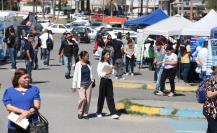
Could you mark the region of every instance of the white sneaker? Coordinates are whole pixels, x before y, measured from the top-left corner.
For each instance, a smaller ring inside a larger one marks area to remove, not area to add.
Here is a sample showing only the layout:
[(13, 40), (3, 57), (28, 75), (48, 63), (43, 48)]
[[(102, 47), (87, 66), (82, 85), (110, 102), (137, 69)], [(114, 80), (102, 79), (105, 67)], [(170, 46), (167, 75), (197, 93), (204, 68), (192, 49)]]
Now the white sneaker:
[(168, 95), (168, 97), (170, 97), (174, 96), (174, 93), (170, 92)]
[(124, 76), (122, 79), (123, 80), (125, 80)]
[(126, 76), (130, 75), (128, 74), (130, 73), (126, 73)]
[(10, 71), (15, 72), (17, 70), (15, 69), (10, 69)]
[(115, 114), (110, 117), (113, 119), (118, 119), (120, 116), (116, 114)]
[(116, 81), (118, 78), (119, 77), (115, 77)]
[(100, 118), (102, 117), (102, 114), (97, 114), (97, 117)]
[(161, 96), (165, 95), (164, 94), (162, 91), (158, 91), (156, 94), (156, 95)]
[(132, 78), (134, 75), (134, 73), (131, 73)]

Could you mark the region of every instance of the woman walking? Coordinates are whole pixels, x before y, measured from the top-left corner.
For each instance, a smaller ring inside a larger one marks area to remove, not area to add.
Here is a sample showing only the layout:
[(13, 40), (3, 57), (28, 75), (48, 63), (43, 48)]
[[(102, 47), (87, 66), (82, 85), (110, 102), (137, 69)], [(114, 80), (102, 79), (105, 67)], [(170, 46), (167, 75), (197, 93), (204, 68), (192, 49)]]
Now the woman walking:
[(87, 51), (81, 51), (79, 57), (80, 55), (80, 61), (76, 63), (74, 73), (72, 85), (73, 90), (74, 89), (79, 89), (79, 96), (80, 98), (78, 108), (78, 119), (83, 119), (81, 118), (88, 119), (88, 115), (89, 107), (91, 99), (92, 87), (93, 80), (92, 76), (92, 72), (91, 67), (89, 63), (89, 55)]
[(156, 94), (160, 96), (165, 95), (164, 89), (165, 87), (165, 82), (167, 78), (169, 79), (171, 90), (169, 94), (167, 95), (170, 97), (174, 96), (175, 90), (175, 84), (174, 82), (176, 74), (176, 70), (177, 70), (176, 68), (178, 60), (177, 54), (173, 53), (173, 48), (171, 46), (167, 46), (166, 51), (166, 55), (165, 55), (162, 63), (164, 66), (163, 71), (161, 76), (160, 85), (160, 91), (157, 93)]
[(205, 102), (203, 106), (203, 113), (205, 116), (207, 120), (208, 124), (207, 132), (205, 133), (216, 133), (217, 131), (217, 110), (216, 112), (217, 108), (217, 66), (214, 66), (213, 69), (213, 76), (205, 83), (207, 100)]
[[(30, 77), (26, 69), (22, 68), (18, 68), (15, 73), (12, 81), (13, 87), (7, 88), (3, 96), (3, 102), (6, 108), (10, 113), (12, 112), (18, 115), (19, 115), (19, 117), (17, 121), (21, 121), (21, 120), (26, 118), (31, 122), (36, 122), (38, 119), (38, 117), (35, 110), (40, 108), (40, 92), (38, 87), (29, 85), (30, 79)], [(9, 120), (8, 127), (8, 133), (29, 133), (28, 129), (26, 130), (25, 130), (18, 126), (14, 123), (10, 121)]]
[(105, 97), (108, 105), (108, 107), (112, 116), (112, 119), (118, 119), (119, 117), (115, 108), (114, 97), (113, 91), (113, 87), (111, 78), (110, 78), (113, 71), (112, 65), (109, 64), (109, 58), (110, 60), (109, 51), (103, 49), (101, 59), (97, 67), (97, 71), (100, 78), (99, 95), (98, 100), (97, 113), (97, 117), (102, 117), (102, 110), (104, 105)]
[(133, 39), (129, 39), (127, 43), (127, 45), (125, 49), (126, 57), (126, 75), (129, 75), (129, 65), (130, 63), (131, 72), (131, 76), (134, 76), (134, 68), (135, 54), (135, 46), (132, 40)]

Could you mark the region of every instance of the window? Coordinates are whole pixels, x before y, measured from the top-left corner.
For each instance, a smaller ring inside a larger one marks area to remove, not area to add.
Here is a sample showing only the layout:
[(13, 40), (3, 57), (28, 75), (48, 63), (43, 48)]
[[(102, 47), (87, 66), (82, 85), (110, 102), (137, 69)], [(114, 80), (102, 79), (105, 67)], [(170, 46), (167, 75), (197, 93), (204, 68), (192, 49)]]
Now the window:
[(59, 25), (59, 28), (64, 29), (66, 28), (62, 25)]
[(58, 28), (58, 25), (53, 25), (50, 27), (54, 28)]
[(92, 32), (91, 29), (87, 28), (87, 32), (90, 33)]

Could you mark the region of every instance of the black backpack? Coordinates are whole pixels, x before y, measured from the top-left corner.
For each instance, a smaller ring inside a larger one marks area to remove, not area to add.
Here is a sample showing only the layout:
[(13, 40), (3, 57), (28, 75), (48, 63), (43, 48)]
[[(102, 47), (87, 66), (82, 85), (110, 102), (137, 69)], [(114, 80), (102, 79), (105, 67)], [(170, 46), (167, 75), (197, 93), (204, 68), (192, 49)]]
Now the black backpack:
[(53, 42), (51, 38), (49, 36), (49, 32), (48, 34), (48, 39), (46, 41), (47, 49), (49, 50), (53, 50)]

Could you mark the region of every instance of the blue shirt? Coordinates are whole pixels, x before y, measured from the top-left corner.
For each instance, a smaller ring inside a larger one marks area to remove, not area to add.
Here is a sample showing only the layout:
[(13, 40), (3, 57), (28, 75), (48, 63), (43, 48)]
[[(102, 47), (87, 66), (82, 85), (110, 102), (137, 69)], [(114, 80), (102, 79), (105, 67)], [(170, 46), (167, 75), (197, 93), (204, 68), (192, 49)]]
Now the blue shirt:
[(86, 83), (91, 82), (90, 71), (89, 67), (87, 66), (89, 65), (82, 65), (81, 72), (81, 84), (84, 83)]
[[(3, 102), (5, 106), (9, 104), (18, 108), (25, 110), (29, 110), (29, 109), (34, 107), (34, 100), (40, 100), (40, 92), (38, 87), (34, 86), (29, 86), (29, 88), (24, 92), (22, 92), (15, 89), (17, 88), (11, 87), (6, 89), (3, 96)], [(8, 127), (10, 129), (15, 129), (15, 127), (16, 125), (10, 121), (9, 120)], [(33, 116), (33, 121), (38, 117)]]

